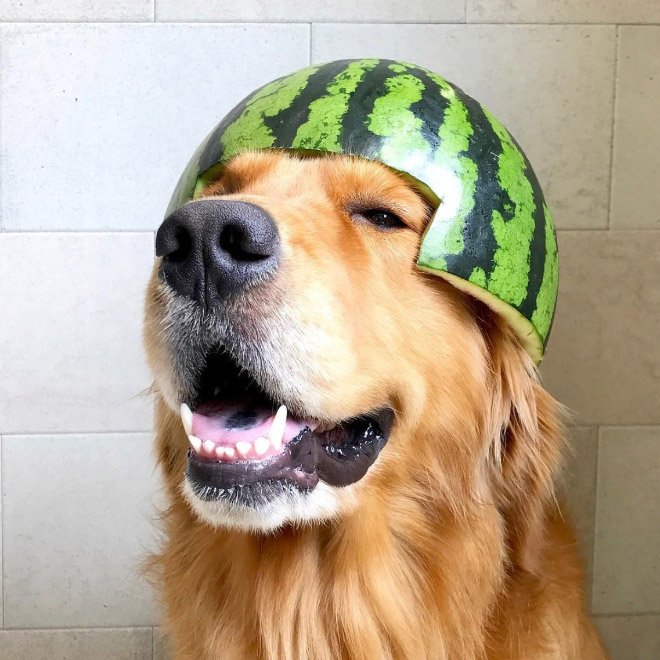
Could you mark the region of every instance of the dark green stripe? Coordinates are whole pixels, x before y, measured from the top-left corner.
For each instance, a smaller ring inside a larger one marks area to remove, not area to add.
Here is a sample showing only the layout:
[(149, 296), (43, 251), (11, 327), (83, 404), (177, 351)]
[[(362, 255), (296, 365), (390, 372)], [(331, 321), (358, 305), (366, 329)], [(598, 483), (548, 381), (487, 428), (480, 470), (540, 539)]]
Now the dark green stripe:
[(514, 138), (514, 142), (524, 156), (526, 171), (526, 175), (532, 186), (533, 196), (535, 206), (534, 215), (535, 226), (529, 250), (530, 260), (530, 267), (526, 299), (520, 305), (519, 310), (526, 318), (530, 319), (537, 305), (537, 299), (542, 283), (546, 256), (544, 199), (541, 188), (528, 160)]
[(423, 135), (430, 145), (436, 145), (438, 141), (438, 136), (440, 127), (444, 121), (445, 113), (449, 102), (439, 93), (437, 83), (430, 78), (425, 70), (421, 68), (413, 66), (407, 66), (408, 72), (417, 77), (422, 81), (425, 87), (430, 93), (425, 94), (422, 99), (414, 104), (410, 106), (411, 111), (419, 116), (424, 118), (424, 124), (422, 128)]
[(263, 122), (270, 128), (275, 138), (273, 148), (290, 148), (293, 143), (299, 127), (306, 122), (309, 116), (311, 103), (320, 97), (319, 90), (327, 88), (336, 76), (348, 66), (352, 60), (340, 60), (323, 66), (315, 73), (311, 75), (304, 90), (298, 96), (289, 108), (285, 109), (274, 117), (266, 117)]
[(343, 129), (340, 140), (344, 153), (360, 155), (369, 158), (378, 159), (384, 140), (368, 131), (369, 116), (373, 111), (375, 100), (387, 94), (386, 81), (396, 74), (388, 66), (395, 63), (390, 60), (381, 60), (364, 78), (350, 98), (347, 111), (342, 122)]
[(494, 235), (491, 222), (494, 209), (498, 209), (506, 219), (511, 217), (511, 211), (507, 212), (506, 207), (512, 205), (508, 195), (501, 187), (497, 177), (499, 155), (502, 153), (502, 144), (492, 128), (479, 103), (463, 92), (460, 88), (453, 86), (457, 96), (466, 107), (474, 130), (468, 141), (470, 145), (464, 155), (473, 161), (477, 168), (477, 178), (474, 206), (466, 218), (463, 231), (463, 242), (466, 247), (460, 254), (446, 256), (448, 271), (468, 281), (476, 268), (483, 271), (487, 280), (494, 266), (494, 255), (498, 245)]
[(366, 74), (378, 64), (379, 60), (375, 59), (352, 60), (333, 80), (325, 89), (324, 93), (310, 103), (307, 120), (299, 126), (291, 146), (295, 149), (309, 150), (307, 149), (335, 152), (341, 152), (341, 146), (339, 140), (342, 130), (342, 120), (348, 109), (348, 104), (353, 93)]
[(545, 260), (542, 284), (536, 300), (536, 308), (531, 317), (532, 322), (541, 336), (545, 347), (553, 324), (557, 293), (558, 264), (557, 259), (557, 241), (551, 214), (544, 203), (545, 233)]

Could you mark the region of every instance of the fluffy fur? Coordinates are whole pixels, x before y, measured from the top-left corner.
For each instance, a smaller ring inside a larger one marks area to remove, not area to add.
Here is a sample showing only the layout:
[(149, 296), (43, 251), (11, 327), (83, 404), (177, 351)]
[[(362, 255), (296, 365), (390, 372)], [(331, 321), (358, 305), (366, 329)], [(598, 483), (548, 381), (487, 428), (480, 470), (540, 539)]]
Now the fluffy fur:
[[(169, 507), (163, 518), (165, 542), (150, 564), (165, 605), (165, 628), (172, 641), (176, 660), (473, 660), (593, 660), (606, 657), (585, 612), (575, 540), (555, 501), (553, 486), (564, 444), (558, 405), (539, 383), (535, 368), (510, 329), (487, 308), (439, 279), (412, 267), (430, 209), (408, 184), (384, 166), (346, 157), (301, 159), (282, 153), (239, 155), (205, 194), (249, 201), (264, 207), (276, 220), (282, 241), (283, 263), (275, 277), (258, 285), (218, 314), (217, 327), (234, 352), (281, 401), (316, 418), (337, 422), (387, 403), (397, 412), (391, 439), (366, 477), (349, 488), (321, 490), (316, 499), (283, 505), (274, 524), (258, 512), (230, 512), (198, 507), (183, 485), (187, 441), (176, 409), (186, 387), (169, 334), (175, 322), (166, 292), (155, 271), (147, 295), (145, 342), (155, 381), (158, 462), (163, 472)], [(388, 208), (402, 217), (408, 228), (384, 232), (363, 220), (361, 209)]]

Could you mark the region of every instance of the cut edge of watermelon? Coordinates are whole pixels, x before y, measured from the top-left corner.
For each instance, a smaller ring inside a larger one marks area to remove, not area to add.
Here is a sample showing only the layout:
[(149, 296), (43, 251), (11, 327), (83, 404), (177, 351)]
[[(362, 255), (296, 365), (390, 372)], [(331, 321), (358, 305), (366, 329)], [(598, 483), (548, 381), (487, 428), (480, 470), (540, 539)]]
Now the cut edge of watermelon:
[[(534, 325), (516, 309), (482, 287), (448, 272), (425, 266), (417, 262), (417, 267), (423, 271), (441, 277), (457, 288), (478, 299), (507, 321), (515, 331), (523, 346), (538, 367), (544, 356), (544, 343)], [(379, 160), (356, 154), (343, 154), (354, 158), (377, 162), (401, 176), (412, 185), (437, 209), (440, 199), (433, 191), (429, 185), (409, 173), (395, 168)], [(206, 185), (218, 178), (222, 170), (233, 158), (229, 158), (216, 163), (203, 172), (198, 174), (192, 195), (188, 202), (200, 199)], [(281, 151), (292, 152), (299, 156), (341, 155), (341, 153), (318, 149), (301, 150), (284, 147), (271, 147), (252, 151)], [(433, 223), (429, 223), (428, 230)]]
[(309, 158), (344, 156), (353, 159), (362, 160), (379, 164), (402, 178), (429, 202), (436, 212), (442, 199), (435, 193), (430, 184), (404, 170), (399, 169), (377, 158), (364, 155), (318, 148), (311, 148), (307, 149), (287, 147), (272, 146), (264, 148), (248, 148), (225, 159), (222, 159), (198, 174), (190, 198), (186, 201), (195, 201), (201, 198), (205, 187), (220, 177), (223, 171), (235, 157), (245, 153), (270, 152), (286, 152), (298, 157)]
[(544, 355), (544, 347), (542, 339), (533, 324), (517, 310), (482, 287), (450, 273), (424, 266), (418, 263), (417, 267), (423, 271), (442, 278), (457, 288), (478, 299), (507, 321), (515, 331), (523, 346), (533, 360), (536, 366), (540, 364)]

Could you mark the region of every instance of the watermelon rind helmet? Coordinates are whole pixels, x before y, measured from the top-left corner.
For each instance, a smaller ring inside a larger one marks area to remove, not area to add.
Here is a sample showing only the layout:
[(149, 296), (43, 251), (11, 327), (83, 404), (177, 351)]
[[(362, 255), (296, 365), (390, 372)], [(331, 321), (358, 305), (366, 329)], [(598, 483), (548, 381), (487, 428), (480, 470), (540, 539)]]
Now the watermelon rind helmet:
[(558, 260), (555, 228), (539, 183), (526, 156), (511, 135), (490, 112), (456, 86), (425, 68), (404, 62), (381, 59), (353, 59), (310, 66), (270, 82), (248, 95), (222, 119), (198, 148), (180, 178), (167, 209), (167, 215), (200, 196), (206, 184), (217, 178), (223, 167), (233, 156), (247, 151), (281, 149), (298, 152), (346, 154), (380, 162), (404, 176), (436, 209), (423, 237), (417, 259), (418, 268), (443, 278), (486, 304), (508, 321), (537, 365), (541, 361), (553, 321), (558, 287)]

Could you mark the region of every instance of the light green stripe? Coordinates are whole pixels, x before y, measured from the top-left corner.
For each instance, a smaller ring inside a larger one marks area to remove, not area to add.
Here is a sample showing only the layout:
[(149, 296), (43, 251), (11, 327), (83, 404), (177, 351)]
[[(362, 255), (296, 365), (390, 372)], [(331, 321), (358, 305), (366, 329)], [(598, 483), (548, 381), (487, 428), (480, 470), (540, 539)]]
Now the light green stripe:
[[(413, 104), (421, 100), (425, 87), (422, 81), (414, 75), (403, 73), (387, 79), (384, 84), (387, 92), (375, 100), (374, 107), (368, 118), (368, 129), (374, 134), (384, 138), (379, 157), (384, 163), (405, 171), (415, 171), (405, 165), (411, 163), (417, 158), (421, 163), (430, 155), (431, 147), (422, 133), (423, 120), (416, 116), (410, 109)], [(396, 65), (390, 65), (389, 69), (400, 68)]]
[(542, 283), (536, 301), (536, 308), (532, 316), (532, 322), (545, 342), (552, 323), (557, 295), (558, 277), (558, 255), (556, 239), (551, 215), (548, 206), (544, 204), (546, 254), (545, 259)]
[(526, 175), (526, 164), (523, 156), (502, 124), (484, 108), (485, 114), (502, 144), (502, 150), (499, 156), (497, 178), (503, 190), (508, 194), (511, 204), (510, 212), (514, 215), (505, 221), (499, 210), (493, 211), (491, 223), (498, 247), (494, 254), (494, 266), (488, 277), (488, 290), (502, 300), (518, 307), (526, 297), (529, 281), (530, 259), (530, 247), (535, 225), (534, 218), (535, 205), (532, 186)]
[(347, 112), (350, 98), (368, 71), (372, 69), (378, 64), (379, 60), (375, 59), (365, 59), (356, 61), (348, 65), (346, 69), (339, 73), (327, 87), (327, 93), (310, 104), (308, 120), (300, 126), (292, 143), (293, 148), (320, 150), (338, 152), (343, 149), (339, 141), (342, 128), (342, 120)]
[[(469, 139), (475, 132), (469, 118), (467, 108), (457, 95), (453, 87), (443, 78), (431, 72), (426, 73), (439, 87), (441, 96), (447, 101), (443, 122), (438, 131), (441, 142), (434, 156), (434, 163), (440, 168), (436, 176), (444, 179), (445, 190), (435, 190), (441, 198), (441, 205), (456, 209), (451, 218), (445, 217), (441, 207), (438, 219), (428, 230), (422, 247), (427, 259), (431, 257), (434, 267), (443, 270), (447, 269), (446, 255), (460, 254), (464, 249), (463, 232), (467, 217), (474, 207), (478, 172), (477, 164), (467, 156), (461, 155), (469, 149)], [(473, 273), (476, 283), (481, 283), (481, 276)]]
[(264, 121), (265, 117), (273, 117), (289, 107), (306, 86), (310, 76), (317, 71), (319, 67), (309, 67), (266, 85), (249, 100), (243, 113), (227, 127), (222, 136), (223, 150), (223, 161), (237, 154), (249, 149), (263, 149), (271, 147), (275, 141), (275, 137)]

